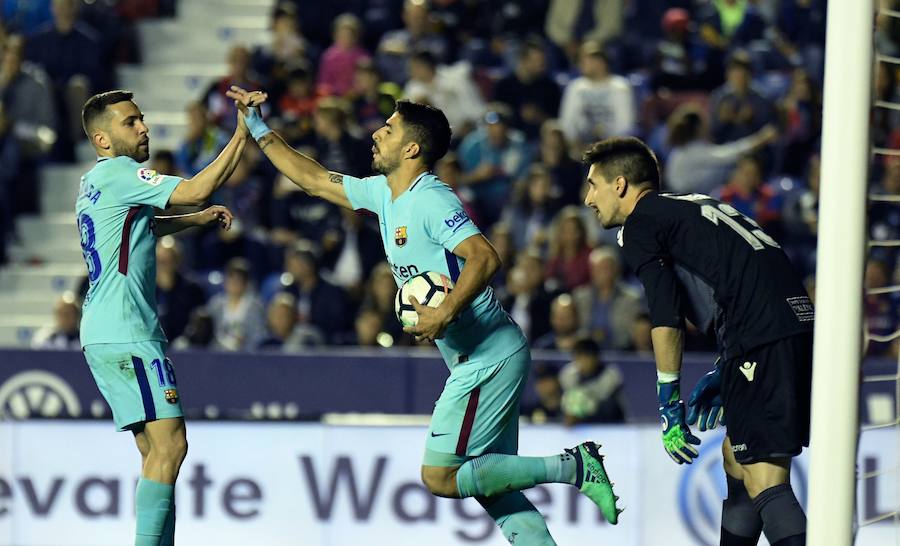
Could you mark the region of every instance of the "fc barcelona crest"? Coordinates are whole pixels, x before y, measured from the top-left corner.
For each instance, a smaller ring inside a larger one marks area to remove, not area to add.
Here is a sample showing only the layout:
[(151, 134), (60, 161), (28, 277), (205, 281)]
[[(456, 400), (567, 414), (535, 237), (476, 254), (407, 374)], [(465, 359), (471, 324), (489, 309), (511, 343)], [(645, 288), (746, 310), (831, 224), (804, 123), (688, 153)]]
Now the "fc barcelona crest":
[(407, 226), (402, 226), (395, 229), (395, 244), (398, 246), (404, 246), (407, 241)]

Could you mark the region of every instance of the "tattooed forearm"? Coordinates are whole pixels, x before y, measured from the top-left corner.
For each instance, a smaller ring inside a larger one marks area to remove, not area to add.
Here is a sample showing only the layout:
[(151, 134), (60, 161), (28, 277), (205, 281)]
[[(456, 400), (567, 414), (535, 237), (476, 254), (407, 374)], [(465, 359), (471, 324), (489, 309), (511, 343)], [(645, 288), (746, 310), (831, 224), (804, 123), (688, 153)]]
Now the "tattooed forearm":
[(329, 181), (334, 184), (342, 184), (343, 182), (343, 175), (342, 175), (338, 173), (331, 172), (329, 176)]
[(270, 133), (263, 136), (257, 141), (259, 146), (261, 150), (264, 150), (266, 147), (274, 142), (274, 136)]

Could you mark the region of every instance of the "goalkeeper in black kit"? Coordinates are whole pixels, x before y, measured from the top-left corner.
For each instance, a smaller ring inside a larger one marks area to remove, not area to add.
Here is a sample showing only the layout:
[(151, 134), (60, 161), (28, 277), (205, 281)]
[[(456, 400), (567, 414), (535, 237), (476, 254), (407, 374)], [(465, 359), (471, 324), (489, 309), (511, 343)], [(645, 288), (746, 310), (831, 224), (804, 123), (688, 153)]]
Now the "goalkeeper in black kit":
[[(677, 464), (690, 464), (697, 455), (698, 440), (687, 426), (698, 422), (700, 430), (715, 427), (721, 419), (728, 431), (722, 447), (729, 495), (723, 504), (720, 546), (756, 545), (762, 531), (773, 546), (803, 546), (806, 538), (806, 517), (790, 486), (790, 463), (809, 442), (813, 306), (782, 248), (753, 221), (729, 206), (705, 195), (659, 193), (659, 165), (652, 151), (637, 138), (623, 137), (598, 141), (585, 153), (584, 160), (589, 167), (585, 204), (594, 210), (605, 228), (621, 227), (618, 238), (626, 260), (645, 287), (653, 326), (651, 334), (658, 375), (657, 387), (664, 449)], [(687, 416), (679, 385), (683, 346), (683, 330), (686, 319), (716, 340), (720, 356), (715, 369), (700, 380), (689, 398)]]

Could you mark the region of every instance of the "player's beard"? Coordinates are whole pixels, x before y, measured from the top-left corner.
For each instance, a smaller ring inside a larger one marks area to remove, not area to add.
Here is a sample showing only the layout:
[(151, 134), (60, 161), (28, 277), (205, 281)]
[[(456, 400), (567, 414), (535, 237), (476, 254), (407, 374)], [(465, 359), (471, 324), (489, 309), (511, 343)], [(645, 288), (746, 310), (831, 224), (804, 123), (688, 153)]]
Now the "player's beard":
[(131, 144), (111, 137), (113, 151), (115, 156), (127, 156), (139, 163), (143, 163), (149, 159), (149, 140), (144, 147), (138, 142)]
[(380, 152), (379, 152), (377, 156), (373, 156), (372, 164), (371, 166), (372, 170), (379, 174), (387, 175), (399, 168), (400, 162), (399, 157), (392, 161)]

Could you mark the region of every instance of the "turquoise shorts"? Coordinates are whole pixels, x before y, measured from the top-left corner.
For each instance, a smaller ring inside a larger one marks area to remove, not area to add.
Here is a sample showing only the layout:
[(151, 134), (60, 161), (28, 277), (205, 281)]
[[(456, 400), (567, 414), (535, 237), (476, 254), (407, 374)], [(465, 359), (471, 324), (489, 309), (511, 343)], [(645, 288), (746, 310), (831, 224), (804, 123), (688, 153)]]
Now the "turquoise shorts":
[(494, 366), (466, 372), (464, 365), (456, 368), (447, 381), (443, 391), (436, 403), (429, 428), (423, 465), (449, 467), (461, 465), (469, 459), (488, 453), (516, 454), (518, 447), (518, 425), (520, 397), (530, 371), (531, 357), (528, 347), (524, 347), (512, 355)]
[(84, 354), (99, 390), (111, 408), (115, 424), (119, 431), (129, 430), (140, 424), (160, 419), (184, 417), (177, 389), (177, 383), (172, 363), (165, 355), (167, 343), (156, 341), (144, 341), (134, 343), (112, 344), (94, 344), (84, 347)]

